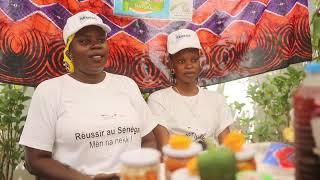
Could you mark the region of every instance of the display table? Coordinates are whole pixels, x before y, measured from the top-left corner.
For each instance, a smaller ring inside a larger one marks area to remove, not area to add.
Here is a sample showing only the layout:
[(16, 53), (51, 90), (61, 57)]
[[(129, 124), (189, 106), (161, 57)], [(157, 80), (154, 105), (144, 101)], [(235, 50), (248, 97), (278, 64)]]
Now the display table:
[[(255, 157), (257, 164), (257, 171), (259, 172), (263, 172), (272, 175), (273, 179), (274, 180), (294, 180), (294, 169), (286, 169), (268, 165), (262, 163), (264, 156), (270, 144), (269, 142), (265, 143), (258, 143), (250, 144), (255, 150), (256, 154)], [(161, 175), (160, 180), (166, 180), (165, 177), (165, 169), (164, 164), (161, 164)], [(190, 180), (185, 178), (184, 178), (184, 180)]]

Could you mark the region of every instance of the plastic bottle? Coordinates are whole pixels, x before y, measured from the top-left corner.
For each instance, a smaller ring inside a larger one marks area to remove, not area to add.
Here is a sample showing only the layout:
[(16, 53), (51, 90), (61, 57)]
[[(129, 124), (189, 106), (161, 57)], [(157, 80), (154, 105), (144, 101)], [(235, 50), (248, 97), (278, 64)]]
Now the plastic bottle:
[(299, 87), (294, 94), (293, 100), (294, 114), (295, 148), (296, 154), (295, 159), (296, 169), (295, 174), (296, 180), (318, 180), (320, 176), (320, 161), (317, 155), (314, 154), (313, 149), (315, 145), (314, 139), (312, 133), (311, 123), (310, 123), (313, 118), (315, 110), (320, 107), (320, 64), (318, 63), (312, 63), (305, 66), (306, 76)]

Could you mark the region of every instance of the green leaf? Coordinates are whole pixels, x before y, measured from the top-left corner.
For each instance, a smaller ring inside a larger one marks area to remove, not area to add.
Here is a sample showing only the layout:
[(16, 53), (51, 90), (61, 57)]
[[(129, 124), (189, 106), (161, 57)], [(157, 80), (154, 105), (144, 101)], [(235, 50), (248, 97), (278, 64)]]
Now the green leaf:
[[(23, 128), (23, 125), (26, 119), (26, 116), (21, 114), (25, 108), (24, 102), (30, 99), (30, 97), (24, 95), (23, 87), (16, 85), (0, 84), (2, 87), (0, 91), (0, 153), (6, 154), (0, 163), (0, 167), (8, 167), (3, 163), (9, 162), (9, 169), (14, 169), (21, 162), (21, 158), (23, 155), (23, 148), (18, 145), (19, 138)], [(6, 135), (10, 133), (10, 136)], [(4, 178), (7, 179), (7, 177)]]

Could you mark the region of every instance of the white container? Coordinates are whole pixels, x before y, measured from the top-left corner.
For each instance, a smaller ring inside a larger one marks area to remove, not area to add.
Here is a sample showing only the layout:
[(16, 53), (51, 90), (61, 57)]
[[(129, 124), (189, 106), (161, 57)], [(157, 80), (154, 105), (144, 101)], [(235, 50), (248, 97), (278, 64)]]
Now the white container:
[(179, 169), (172, 173), (171, 178), (171, 180), (201, 180), (199, 176), (193, 176), (189, 175), (188, 170), (185, 168), (181, 168), (183, 169)]
[(160, 152), (154, 149), (148, 148), (141, 148), (143, 149), (139, 149), (125, 152), (120, 156), (121, 167), (120, 172), (120, 179), (123, 180), (137, 180), (135, 179), (144, 180), (159, 180), (160, 178)]

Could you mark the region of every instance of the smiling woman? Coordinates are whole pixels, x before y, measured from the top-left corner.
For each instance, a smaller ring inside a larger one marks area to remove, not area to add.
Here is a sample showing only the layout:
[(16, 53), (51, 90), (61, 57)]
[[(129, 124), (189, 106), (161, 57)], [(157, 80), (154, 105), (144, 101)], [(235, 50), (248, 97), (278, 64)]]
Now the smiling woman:
[(111, 30), (98, 16), (88, 11), (84, 11), (74, 15), (68, 19), (63, 31), (63, 35), (66, 46), (64, 52), (64, 62), (69, 73), (43, 82), (38, 86), (33, 95), (24, 129), (19, 143), (25, 146), (27, 166), (30, 172), (47, 179), (75, 179), (88, 180), (93, 178), (102, 180), (117, 176), (119, 169), (119, 157), (124, 151), (138, 149), (142, 146), (157, 147), (152, 131), (158, 124), (153, 120), (153, 116), (134, 81), (126, 77), (105, 72), (104, 68), (108, 55), (108, 46), (106, 42), (106, 34)]
[(106, 62), (106, 58), (108, 55), (108, 47), (106, 43), (105, 44), (106, 35), (105, 31), (101, 28), (97, 26), (92, 25), (83, 28), (76, 33), (75, 36), (70, 45), (70, 50), (66, 52), (73, 61), (75, 69), (71, 76), (72, 77), (82, 82), (87, 83), (97, 83), (104, 79), (105, 73), (103, 72), (104, 66)]

